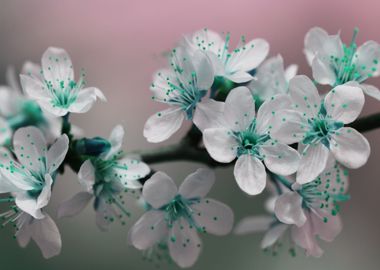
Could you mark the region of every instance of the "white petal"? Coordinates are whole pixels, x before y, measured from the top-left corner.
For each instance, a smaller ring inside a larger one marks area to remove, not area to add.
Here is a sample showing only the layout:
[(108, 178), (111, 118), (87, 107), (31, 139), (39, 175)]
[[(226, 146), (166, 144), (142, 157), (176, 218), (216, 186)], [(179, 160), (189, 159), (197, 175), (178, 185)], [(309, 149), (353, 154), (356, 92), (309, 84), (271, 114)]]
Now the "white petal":
[(41, 101), (50, 102), (51, 98), (52, 98), (48, 92), (45, 85), (42, 81), (37, 78), (33, 78), (29, 76), (25, 75), (20, 75), (20, 80), (23, 91), (31, 98), (37, 101), (37, 102)]
[(335, 159), (333, 155), (329, 155), (328, 165), (324, 171), (320, 174), (318, 178), (321, 182), (321, 186), (330, 194), (338, 195), (340, 194), (344, 194), (348, 191), (349, 183), (348, 174), (348, 170), (344, 167), (339, 164)]
[(84, 187), (87, 192), (91, 193), (93, 189), (93, 185), (95, 184), (95, 169), (90, 160), (86, 160), (81, 166), (79, 171), (78, 174), (79, 183)]
[(286, 224), (294, 224), (299, 227), (303, 225), (306, 221), (306, 217), (303, 210), (302, 205), (303, 198), (296, 192), (286, 192), (279, 197), (276, 201), (275, 206), (275, 213), (277, 218), (282, 222)]
[(42, 208), (48, 205), (49, 202), (51, 197), (51, 192), (53, 181), (52, 177), (48, 174), (46, 174), (44, 178), (45, 181), (44, 186), (39, 195), (37, 199), (37, 207), (41, 209)]
[(355, 63), (357, 67), (356, 71), (360, 73), (363, 77), (367, 77), (369, 73), (372, 76), (379, 76), (380, 72), (379, 70), (380, 52), (380, 45), (376, 42), (371, 40), (366, 42), (357, 49), (356, 54), (357, 57), (354, 57), (354, 63)]
[(30, 215), (24, 212), (23, 212), (19, 218), (18, 217), (17, 224), (18, 230), (16, 233), (17, 240), (20, 246), (24, 248), (28, 245), (31, 239), (32, 235), (32, 228), (30, 225), (33, 219)]
[(231, 72), (240, 71), (238, 70), (245, 71), (249, 71), (254, 69), (260, 65), (265, 59), (269, 52), (269, 46), (268, 42), (262, 39), (255, 39), (240, 47), (233, 51), (229, 60), (227, 63), (227, 70)]
[(329, 217), (326, 223), (320, 216), (313, 213), (310, 214), (311, 218), (311, 222), (312, 222), (315, 235), (317, 235), (323, 240), (331, 243), (342, 230), (342, 222), (339, 215), (335, 216), (329, 216)]
[(275, 244), (283, 235), (287, 229), (288, 229), (289, 225), (283, 224), (277, 224), (269, 230), (268, 231), (264, 236), (264, 237), (261, 243), (261, 248), (264, 249), (268, 248)]
[(231, 131), (221, 128), (213, 128), (207, 129), (203, 132), (203, 141), (206, 149), (210, 155), (213, 159), (219, 162), (228, 163), (232, 161), (236, 158), (236, 151), (238, 143), (232, 135)]
[(230, 128), (236, 131), (241, 131), (246, 129), (252, 122), (255, 116), (255, 102), (253, 97), (251, 93), (247, 87), (240, 86), (234, 89), (229, 93), (226, 99), (225, 104), (224, 116), (226, 121)]
[(313, 27), (315, 28), (310, 29), (305, 36), (304, 43), (305, 48), (304, 51), (305, 55), (310, 66), (317, 52), (322, 49), (324, 45), (327, 41), (329, 37), (328, 33), (324, 30), (318, 27)]
[(186, 178), (183, 182), (179, 188), (179, 193), (184, 197), (189, 199), (196, 198), (203, 198), (208, 194), (212, 187), (215, 181), (215, 175), (213, 171), (209, 169), (205, 169), (201, 168), (196, 171), (188, 176)]
[(170, 255), (174, 262), (183, 268), (187, 267), (191, 267), (195, 263), (199, 256), (201, 251), (201, 241), (194, 227), (190, 227), (188, 223), (182, 218), (176, 222), (170, 232), (170, 237), (168, 241)]
[(93, 194), (86, 192), (79, 192), (70, 199), (61, 203), (59, 206), (57, 213), (57, 217), (59, 218), (66, 217), (71, 217), (76, 215), (80, 213), (88, 204), (93, 197)]
[(173, 107), (165, 110), (161, 112), (155, 114), (150, 117), (145, 124), (144, 131), (144, 136), (148, 141), (152, 143), (156, 143), (164, 141), (170, 137), (180, 128), (185, 117), (183, 111), (178, 108)]
[(264, 146), (259, 150), (264, 156), (264, 162), (267, 168), (272, 172), (281, 175), (288, 175), (292, 174), (296, 172), (299, 166), (300, 160), (300, 155), (296, 150), (285, 144), (275, 142), (271, 140)]
[(196, 51), (193, 56), (191, 60), (193, 63), (195, 69), (197, 81), (196, 80), (197, 88), (200, 90), (208, 90), (212, 85), (214, 81), (214, 74), (213, 65), (211, 61), (208, 56), (204, 52), (198, 51)]
[(316, 179), (321, 172), (325, 169), (329, 155), (329, 151), (327, 147), (326, 147), (321, 143), (314, 145), (307, 145), (305, 149), (301, 152), (301, 159), (296, 179), (299, 184), (304, 184), (312, 181)]
[(37, 201), (36, 199), (29, 196), (28, 194), (24, 193), (17, 193), (16, 195), (15, 202), (18, 208), (32, 216), (37, 219), (41, 219), (45, 217), (43, 213), (42, 215), (41, 209), (37, 206)]
[(59, 137), (55, 143), (51, 146), (47, 153), (47, 167), (48, 171), (50, 174), (57, 170), (64, 160), (66, 156), (69, 146), (69, 140), (66, 134), (63, 134), (63, 135)]
[(302, 227), (292, 226), (291, 233), (292, 240), (299, 246), (304, 249), (305, 249), (307, 256), (319, 257), (322, 256), (323, 252), (319, 246), (316, 239), (315, 238), (313, 229), (311, 223), (309, 219), (307, 219), (305, 223)]
[(378, 100), (380, 100), (380, 90), (376, 87), (372, 85), (364, 84), (360, 84), (360, 87), (366, 95), (368, 95)]
[(140, 250), (145, 250), (149, 248), (163, 240), (167, 237), (168, 233), (168, 227), (165, 218), (164, 212), (158, 211), (152, 210), (154, 211), (149, 211), (144, 214), (134, 225), (130, 230), (129, 234), (129, 238), (132, 245), (136, 248)]
[(285, 69), (285, 78), (288, 83), (292, 78), (296, 76), (298, 71), (298, 65), (294, 64), (290, 65)]
[(230, 207), (218, 201), (206, 198), (201, 200), (200, 203), (192, 205), (192, 209), (194, 210), (193, 217), (197, 225), (201, 227), (206, 233), (210, 233), (216, 235), (225, 235), (229, 233), (232, 229), (234, 220), (234, 216), (233, 212)]
[(268, 230), (273, 222), (275, 221), (273, 217), (269, 216), (253, 216), (251, 217), (247, 217), (243, 219), (235, 226), (234, 230), (234, 234), (241, 235), (243, 235), (251, 233), (264, 232)]
[(338, 130), (336, 134), (332, 135), (332, 141), (330, 147), (331, 151), (337, 160), (345, 166), (349, 168), (354, 169), (358, 168), (364, 165), (367, 161), (369, 157), (370, 153), (370, 146), (366, 138), (361, 134), (353, 128), (346, 127)]
[(314, 80), (323, 85), (330, 85), (332, 86), (336, 84), (337, 78), (334, 70), (331, 66), (329, 60), (324, 60), (320, 59), (317, 54), (317, 57), (314, 58), (312, 62), (312, 68), (313, 76)]
[(36, 173), (40, 173), (41, 169), (45, 170), (45, 161), (47, 149), (47, 144), (45, 139), (42, 133), (38, 128), (30, 126), (31, 127), (21, 128), (16, 131), (13, 139), (13, 143), (14, 151), (19, 161), (26, 167)]
[(121, 149), (123, 143), (123, 139), (125, 134), (124, 128), (120, 125), (116, 125), (112, 131), (108, 140), (109, 141), (111, 145), (111, 149), (106, 153), (105, 158), (105, 159), (109, 159)]
[(237, 71), (235, 72), (230, 74), (226, 74), (225, 77), (233, 82), (238, 83), (244, 83), (252, 80), (254, 77), (247, 72), (243, 71)]
[(255, 157), (248, 155), (241, 155), (238, 159), (235, 165), (234, 170), (234, 175), (237, 182), (240, 188), (245, 192), (250, 195), (255, 195), (259, 194), (264, 190), (266, 183), (266, 175), (265, 168), (261, 161)]
[(163, 206), (170, 202), (177, 194), (177, 188), (174, 182), (169, 176), (162, 172), (156, 172), (144, 185), (142, 194), (145, 201), (150, 204), (153, 208), (158, 209)]
[(297, 75), (290, 81), (289, 86), (289, 92), (294, 104), (295, 104), (297, 110), (303, 113), (308, 117), (312, 117), (316, 116), (319, 110), (321, 101), (319, 94), (317, 89), (311, 80), (307, 77), (303, 75)]
[(194, 124), (203, 132), (205, 129), (209, 128), (222, 127), (224, 123), (223, 115), (225, 103), (216, 101), (212, 99), (207, 99), (197, 104), (194, 115), (193, 120)]
[(353, 122), (360, 114), (364, 105), (364, 98), (363, 91), (358, 87), (351, 86), (347, 85), (339, 85), (329, 92), (325, 97), (324, 102), (327, 114), (329, 116), (334, 120), (342, 122), (346, 124)]
[(308, 125), (307, 121), (299, 111), (291, 110), (280, 110), (278, 111), (274, 111), (274, 117), (271, 122), (271, 127), (270, 134), (272, 138), (277, 140), (283, 143), (290, 144), (302, 141), (305, 135), (306, 129)]
[(206, 28), (203, 29), (198, 31), (194, 33), (193, 33), (191, 42), (192, 42), (195, 47), (204, 51), (210, 51), (218, 55), (219, 49), (223, 49), (225, 45), (225, 42), (221, 35), (213, 31)]
[(129, 158), (128, 156), (117, 161), (116, 160), (117, 164), (113, 169), (114, 174), (117, 174), (117, 176), (120, 181), (126, 188), (141, 187), (141, 185), (137, 180), (142, 178), (148, 175), (150, 171), (150, 169), (148, 165), (143, 162), (139, 160)]
[(24, 74), (32, 77), (37, 78), (42, 81), (43, 81), (42, 72), (42, 67), (38, 64), (28, 61), (26, 61), (23, 65), (21, 70), (21, 74)]
[(7, 121), (2, 117), (0, 117), (0, 146), (1, 146), (10, 142), (12, 135), (12, 130)]
[(74, 79), (74, 73), (71, 60), (69, 55), (64, 49), (52, 47), (49, 47), (44, 53), (41, 60), (42, 63), (43, 75), (46, 81), (52, 83), (55, 89), (60, 89), (60, 85), (61, 81), (68, 83)]
[(280, 94), (273, 96), (270, 98), (259, 107), (257, 115), (256, 126), (256, 131), (260, 134), (265, 134), (271, 125), (273, 126), (274, 117), (277, 111), (286, 109), (290, 109), (291, 107), (292, 102), (289, 96), (284, 94)]
[(33, 227), (32, 237), (40, 249), (45, 259), (49, 259), (50, 258), (58, 255), (61, 251), (62, 243), (60, 234), (58, 229), (55, 223), (49, 215), (45, 215), (45, 218), (40, 220), (35, 220), (31, 226)]
[(97, 99), (98, 98), (103, 101), (107, 101), (103, 94), (100, 90), (94, 87), (88, 87), (90, 88), (81, 89), (79, 92), (75, 102), (71, 104), (70, 108), (69, 106), (69, 111), (73, 113), (85, 113), (89, 111), (90, 110)]

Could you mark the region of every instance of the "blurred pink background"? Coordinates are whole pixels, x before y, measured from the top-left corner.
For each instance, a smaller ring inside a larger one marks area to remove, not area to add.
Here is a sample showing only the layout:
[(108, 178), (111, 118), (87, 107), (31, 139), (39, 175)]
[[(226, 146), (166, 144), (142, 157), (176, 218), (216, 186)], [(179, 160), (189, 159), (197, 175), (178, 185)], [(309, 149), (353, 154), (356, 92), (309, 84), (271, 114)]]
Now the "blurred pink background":
[[(153, 72), (166, 64), (163, 54), (174, 46), (181, 36), (204, 27), (218, 31), (230, 31), (235, 42), (244, 34), (249, 39), (259, 37), (267, 39), (271, 46), (270, 55), (282, 54), (286, 64), (297, 63), (300, 67), (300, 73), (311, 75), (302, 51), (304, 34), (313, 26), (321, 26), (331, 33), (341, 32), (342, 39), (349, 43), (354, 26), (359, 28), (358, 44), (370, 39), (380, 42), (380, 1), (358, 1), (273, 1), (238, 0), (232, 1), (170, 1), (166, 0), (156, 1), (21, 1), (0, 1), (0, 82), (4, 82), (5, 69), (9, 64), (20, 68), (24, 60), (39, 62), (42, 54), (48, 46), (64, 47), (70, 54), (77, 72), (81, 67), (86, 70), (89, 85), (98, 86), (108, 96), (108, 103), (96, 105), (88, 114), (75, 116), (74, 121), (86, 131), (88, 136), (100, 135), (107, 136), (113, 126), (121, 122), (127, 129), (126, 147), (130, 150), (152, 148), (141, 135), (145, 119), (161, 107), (151, 101), (149, 89)], [(253, 269), (257, 267), (280, 269), (379, 269), (380, 259), (379, 175), (380, 141), (379, 130), (365, 134), (372, 145), (372, 155), (366, 166), (351, 173), (351, 200), (343, 207), (344, 230), (335, 242), (323, 245), (326, 253), (320, 260), (304, 258), (303, 254), (292, 260), (286, 253), (277, 258), (265, 255), (258, 249), (261, 236), (217, 238), (206, 237), (205, 249), (195, 269), (214, 269), (215, 263), (220, 263), (217, 269)], [(102, 234), (95, 228), (91, 209), (87, 209), (83, 215), (72, 220), (58, 222), (63, 234), (64, 243), (62, 256), (47, 262), (41, 259), (37, 249), (19, 250), (15, 242), (0, 242), (1, 257), (14, 266), (7, 269), (17, 269), (23, 265), (17, 258), (28, 255), (28, 265), (46, 269), (57, 269), (67, 263), (94, 268), (108, 266), (111, 261), (117, 266), (150, 269), (150, 265), (141, 262), (138, 252), (126, 246), (126, 228), (112, 228), (110, 234)], [(264, 198), (248, 198), (237, 189), (230, 169), (218, 170), (220, 179), (212, 193), (215, 197), (230, 204), (236, 213), (237, 220), (247, 215), (261, 212), (260, 204)], [(78, 187), (75, 176), (69, 173), (56, 188), (52, 211), (60, 201), (70, 197)], [(157, 166), (155, 168), (164, 169), (180, 180), (199, 164), (176, 163)], [(380, 107), (378, 102), (368, 98), (364, 114), (378, 111)], [(173, 143), (185, 132), (185, 128), (167, 143)], [(373, 84), (380, 86), (380, 79), (373, 79)], [(5, 239), (10, 234), (1, 233), (1, 239)], [(84, 250), (87, 254), (77, 254)]]

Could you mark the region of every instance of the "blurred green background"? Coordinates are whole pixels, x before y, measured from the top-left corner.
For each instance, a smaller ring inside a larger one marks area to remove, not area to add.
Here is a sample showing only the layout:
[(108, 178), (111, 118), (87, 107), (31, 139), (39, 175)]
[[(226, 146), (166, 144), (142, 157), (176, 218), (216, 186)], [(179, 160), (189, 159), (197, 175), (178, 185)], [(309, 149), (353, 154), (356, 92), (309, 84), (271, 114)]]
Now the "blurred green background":
[[(38, 1), (0, 0), (0, 83), (4, 83), (6, 66), (12, 65), (19, 69), (25, 60), (39, 62), (42, 54), (48, 46), (64, 47), (71, 55), (77, 72), (81, 67), (86, 70), (88, 83), (103, 90), (108, 99), (108, 103), (98, 104), (87, 114), (73, 117), (73, 122), (83, 128), (88, 136), (107, 136), (115, 124), (123, 124), (127, 131), (125, 145), (128, 150), (145, 149), (157, 147), (146, 142), (141, 133), (146, 118), (161, 107), (151, 101), (149, 89), (152, 73), (165, 64), (162, 54), (170, 49), (182, 35), (206, 27), (219, 31), (230, 31), (235, 41), (244, 33), (248, 39), (259, 37), (267, 39), (271, 45), (271, 56), (281, 52), (287, 64), (296, 63), (300, 65), (300, 73), (311, 75), (303, 54), (303, 38), (308, 29), (316, 25), (326, 28), (331, 34), (340, 31), (344, 40), (349, 41), (354, 27), (359, 26), (359, 43), (369, 39), (380, 41), (378, 28), (380, 21), (378, 14), (380, 2), (366, 0), (358, 1), (248, 1), (244, 0), (226, 1), (133, 1)], [(365, 133), (371, 144), (372, 154), (367, 165), (351, 173), (351, 200), (341, 209), (345, 229), (333, 243), (322, 243), (325, 253), (321, 259), (307, 258), (299, 251), (296, 259), (289, 256), (286, 248), (276, 257), (263, 253), (258, 246), (263, 235), (217, 237), (205, 236), (203, 252), (193, 269), (305, 269), (366, 270), (379, 269), (380, 259), (379, 172), (380, 144), (379, 131)], [(107, 233), (100, 232), (95, 225), (93, 212), (90, 206), (80, 215), (71, 219), (56, 220), (62, 234), (63, 246), (61, 255), (50, 260), (44, 260), (34, 242), (25, 249), (19, 248), (9, 227), (0, 231), (0, 269), (94, 269), (155, 269), (154, 265), (142, 261), (142, 254), (127, 245), (127, 230), (142, 212), (132, 204), (133, 216), (125, 227), (115, 223)], [(240, 191), (234, 181), (231, 169), (218, 169), (216, 183), (210, 196), (229, 204), (234, 210), (237, 221), (248, 215), (263, 213), (262, 205), (266, 195), (248, 197)], [(65, 176), (60, 178), (55, 187), (49, 211), (54, 219), (58, 203), (72, 196), (80, 188), (75, 175), (67, 170)], [(153, 166), (156, 170), (164, 170), (180, 183), (184, 177), (201, 165), (180, 162)], [(379, 103), (367, 97), (367, 103), (363, 114), (373, 113), (380, 109)], [(185, 126), (180, 133), (164, 144), (175, 143), (187, 131)], [(379, 87), (380, 79), (374, 79), (373, 83)], [(163, 264), (162, 269), (177, 269)]]

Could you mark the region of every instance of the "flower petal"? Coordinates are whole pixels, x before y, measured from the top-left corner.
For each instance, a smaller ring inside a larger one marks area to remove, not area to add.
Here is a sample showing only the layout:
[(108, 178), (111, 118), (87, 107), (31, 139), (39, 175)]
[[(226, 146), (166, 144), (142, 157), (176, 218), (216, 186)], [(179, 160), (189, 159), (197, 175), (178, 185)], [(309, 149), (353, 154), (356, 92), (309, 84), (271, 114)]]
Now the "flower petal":
[(342, 222), (339, 215), (334, 216), (330, 216), (326, 223), (321, 217), (322, 216), (312, 213), (310, 215), (315, 235), (317, 235), (323, 240), (331, 243), (342, 230)]
[(376, 87), (372, 85), (364, 84), (360, 84), (359, 86), (363, 91), (366, 95), (370, 96), (378, 100), (380, 100), (380, 90)]
[(201, 51), (196, 51), (193, 56), (191, 60), (193, 63), (195, 69), (196, 75), (196, 84), (198, 89), (201, 90), (208, 90), (212, 85), (214, 81), (214, 72), (213, 65), (207, 54)]
[(86, 191), (90, 193), (93, 191), (93, 186), (95, 183), (95, 169), (90, 160), (86, 160), (81, 166), (79, 172), (78, 171), (78, 176), (79, 182)]
[(323, 29), (318, 27), (313, 27), (315, 28), (310, 29), (305, 36), (304, 43), (304, 48), (305, 46), (304, 52), (306, 56), (308, 62), (310, 66), (317, 52), (322, 49), (324, 45), (327, 41), (329, 37), (328, 33)]
[(174, 262), (183, 268), (187, 267), (191, 267), (197, 260), (200, 254), (201, 250), (201, 241), (199, 237), (195, 228), (190, 226), (185, 219), (182, 218), (175, 223), (170, 233), (170, 238), (168, 241), (170, 255)]
[(193, 119), (193, 123), (203, 132), (205, 129), (210, 128), (221, 127), (224, 125), (224, 121), (223, 117), (224, 107), (225, 103), (216, 101), (212, 99), (208, 99), (198, 103), (196, 107)]
[(338, 130), (338, 133), (332, 135), (332, 142), (330, 146), (331, 151), (337, 160), (345, 166), (349, 168), (354, 169), (358, 168), (364, 165), (367, 161), (369, 157), (370, 153), (370, 146), (367, 140), (364, 136), (354, 129), (349, 127), (345, 127)]
[(47, 148), (47, 144), (45, 139), (41, 131), (37, 127), (29, 126), (31, 127), (21, 128), (16, 131), (14, 135), (13, 142), (14, 151), (20, 163), (30, 170), (34, 172), (39, 173), (41, 169), (45, 170), (45, 163)]
[(271, 140), (271, 141), (261, 148), (260, 152), (264, 155), (264, 162), (267, 168), (272, 172), (281, 175), (288, 175), (292, 174), (296, 172), (299, 166), (300, 160), (300, 155), (296, 150), (285, 144), (276, 142)]
[(152, 143), (156, 143), (164, 141), (170, 137), (180, 128), (185, 117), (183, 111), (178, 108), (173, 107), (165, 110), (161, 112), (155, 114), (150, 117), (145, 124), (144, 131), (144, 136), (148, 141)]
[(42, 64), (43, 75), (46, 81), (52, 84), (55, 89), (60, 89), (61, 82), (68, 83), (74, 80), (74, 73), (71, 59), (67, 52), (64, 49), (52, 47), (49, 47), (44, 53), (41, 60)]
[(265, 59), (269, 52), (269, 46), (268, 42), (262, 39), (254, 39), (241, 47), (236, 49), (231, 53), (231, 57), (227, 63), (227, 70), (232, 73), (239, 70), (244, 71), (250, 71), (254, 69), (260, 65)]
[(337, 121), (344, 122), (342, 123), (346, 124), (353, 122), (360, 114), (364, 105), (364, 98), (363, 91), (358, 87), (347, 85), (339, 85), (329, 92), (325, 97), (324, 102), (326, 110), (328, 116)]
[(238, 159), (235, 165), (234, 170), (234, 175), (237, 182), (240, 188), (245, 192), (250, 195), (256, 195), (261, 193), (264, 189), (266, 185), (266, 175), (265, 168), (261, 161), (255, 157), (248, 155), (241, 155)]
[(36, 199), (31, 197), (26, 193), (17, 193), (16, 195), (15, 202), (18, 208), (27, 213), (37, 219), (41, 219), (45, 217), (45, 216), (41, 211), (41, 210), (37, 205), (37, 201)]
[(69, 108), (69, 111), (73, 113), (85, 113), (89, 111), (91, 109), (95, 102), (98, 98), (103, 101), (106, 101), (106, 99), (102, 92), (98, 89), (94, 87), (91, 87), (83, 89), (80, 90), (76, 99), (74, 103), (73, 102)]
[(289, 83), (289, 92), (295, 106), (297, 110), (304, 114), (305, 116), (312, 117), (316, 116), (319, 110), (321, 101), (319, 94), (317, 89), (311, 80), (307, 76), (301, 75), (296, 75)]
[(251, 233), (264, 232), (268, 230), (273, 222), (274, 222), (274, 218), (270, 216), (253, 216), (251, 217), (247, 217), (243, 219), (235, 226), (234, 233), (235, 234), (239, 235), (243, 235)]
[(117, 176), (121, 183), (125, 188), (129, 188), (134, 189), (141, 187), (140, 181), (136, 181), (148, 175), (150, 171), (149, 166), (143, 162), (139, 160), (130, 158), (126, 156), (125, 158), (118, 160), (116, 165), (113, 169), (113, 173)]
[(228, 163), (234, 160), (237, 154), (236, 151), (238, 143), (232, 135), (231, 131), (223, 128), (212, 128), (210, 129), (206, 129), (203, 133), (203, 141), (208, 152), (213, 159), (219, 162)]
[(93, 194), (86, 192), (79, 192), (70, 199), (60, 204), (57, 212), (57, 216), (58, 218), (67, 217), (71, 217), (76, 215), (80, 213), (88, 204), (93, 197)]
[(241, 131), (246, 129), (251, 123), (255, 116), (255, 102), (253, 97), (251, 93), (247, 87), (242, 86), (231, 90), (227, 97), (225, 102), (225, 106), (224, 115), (226, 122), (231, 129), (235, 131)]
[(205, 169), (201, 168), (196, 171), (188, 176), (186, 178), (183, 182), (179, 188), (179, 194), (188, 199), (199, 198), (203, 198), (208, 194), (212, 187), (215, 181), (215, 175), (213, 171), (209, 169)]
[(257, 115), (256, 126), (256, 131), (260, 134), (265, 134), (273, 123), (276, 112), (282, 110), (286, 109), (290, 109), (291, 107), (292, 102), (289, 96), (284, 94), (280, 94), (273, 96), (270, 98), (259, 107)]
[(278, 219), (282, 222), (286, 224), (294, 224), (299, 227), (303, 225), (306, 221), (306, 217), (303, 210), (302, 205), (303, 198), (296, 192), (287, 192), (278, 197), (275, 204), (275, 214)]
[(379, 67), (380, 55), (380, 45), (376, 42), (371, 40), (366, 42), (357, 49), (356, 54), (357, 57), (354, 57), (354, 62), (358, 68), (355, 70), (358, 72), (365, 78), (367, 77), (378, 76), (380, 75)]
[(43, 177), (45, 181), (44, 186), (39, 195), (37, 199), (37, 207), (41, 209), (42, 208), (48, 205), (49, 202), (51, 197), (52, 188), (53, 180), (51, 176), (52, 175), (47, 174)]
[(287, 82), (289, 82), (292, 78), (296, 76), (298, 71), (298, 65), (294, 64), (290, 65), (285, 69), (285, 77)]
[(62, 243), (60, 234), (58, 229), (55, 223), (49, 215), (45, 215), (45, 218), (38, 220), (34, 220), (32, 224), (32, 238), (36, 243), (40, 249), (45, 259), (49, 259), (50, 258), (58, 255), (61, 251)]
[(225, 235), (229, 233), (232, 229), (234, 220), (234, 216), (233, 212), (230, 207), (218, 201), (211, 199), (206, 198), (201, 200), (200, 203), (192, 205), (192, 209), (194, 210), (193, 217), (197, 225), (201, 227), (206, 233), (210, 233), (216, 235)]
[(270, 121), (271, 125), (270, 136), (274, 139), (286, 144), (291, 144), (299, 142), (303, 140), (305, 136), (306, 129), (308, 125), (307, 121), (299, 111), (292, 110), (288, 110), (284, 109), (286, 110), (272, 111), (275, 113), (274, 118)]
[(50, 147), (47, 153), (47, 165), (48, 173), (52, 174), (54, 172), (57, 170), (64, 160), (68, 151), (69, 145), (69, 140), (66, 134), (63, 134), (63, 135), (59, 137), (55, 143)]
[(168, 227), (166, 222), (164, 212), (152, 210), (145, 213), (134, 225), (129, 232), (129, 239), (132, 245), (136, 248), (140, 250), (145, 250), (149, 248), (163, 240), (167, 237), (168, 233)]
[(153, 208), (158, 209), (163, 206), (170, 202), (177, 194), (177, 187), (173, 181), (169, 176), (162, 172), (157, 172), (145, 183), (143, 189), (142, 194), (145, 201), (150, 204)]
[(264, 249), (268, 248), (275, 244), (283, 235), (288, 228), (290, 226), (286, 224), (277, 224), (269, 230), (268, 231), (264, 236), (264, 237), (261, 243), (261, 248)]
[(307, 145), (305, 149), (301, 152), (301, 159), (297, 174), (296, 179), (299, 184), (305, 184), (312, 181), (318, 177), (321, 172), (325, 169), (329, 155), (329, 151), (327, 147), (326, 147), (321, 143), (314, 145)]
[(111, 158), (114, 155), (118, 152), (119, 152), (122, 146), (125, 133), (123, 126), (119, 125), (118, 125), (114, 127), (114, 128), (111, 132), (110, 136), (108, 140), (109, 141), (111, 145), (111, 149), (107, 152), (104, 158), (107, 159)]
[(329, 60), (320, 59), (317, 54), (317, 57), (314, 58), (312, 62), (312, 72), (314, 80), (323, 85), (331, 85), (333, 86), (337, 80), (337, 77), (334, 70), (331, 66), (329, 62)]
[(224, 74), (225, 77), (231, 81), (237, 83), (244, 83), (252, 80), (254, 77), (247, 72), (243, 71), (236, 71), (236, 72), (228, 74)]

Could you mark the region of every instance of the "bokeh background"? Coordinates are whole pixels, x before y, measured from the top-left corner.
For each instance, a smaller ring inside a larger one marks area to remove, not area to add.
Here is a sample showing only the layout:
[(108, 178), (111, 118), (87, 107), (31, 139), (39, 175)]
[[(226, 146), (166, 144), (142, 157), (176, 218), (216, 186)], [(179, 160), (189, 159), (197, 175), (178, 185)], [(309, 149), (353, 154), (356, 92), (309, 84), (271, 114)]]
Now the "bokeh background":
[[(146, 149), (157, 147), (146, 142), (142, 135), (143, 125), (148, 116), (162, 107), (151, 101), (149, 89), (152, 73), (166, 63), (163, 56), (182, 35), (206, 27), (220, 32), (230, 31), (235, 41), (244, 33), (248, 39), (259, 37), (267, 39), (271, 45), (271, 55), (282, 54), (287, 64), (296, 63), (300, 65), (300, 73), (311, 75), (302, 52), (304, 35), (312, 26), (320, 26), (332, 33), (340, 31), (344, 40), (349, 41), (354, 27), (360, 27), (358, 42), (373, 39), (379, 42), (380, 2), (363, 0), (359, 1), (273, 1), (237, 0), (229, 1), (175, 0), (145, 1), (141, 0), (117, 1), (37, 1), (1, 0), (0, 5), (0, 83), (4, 83), (6, 67), (12, 65), (19, 70), (25, 59), (39, 62), (42, 54), (48, 46), (64, 47), (70, 53), (77, 71), (83, 67), (86, 71), (89, 84), (101, 88), (108, 98), (108, 103), (99, 103), (87, 114), (73, 117), (73, 122), (85, 130), (88, 136), (107, 136), (115, 124), (122, 124), (127, 128), (126, 145), (127, 150)], [(193, 269), (343, 269), (379, 269), (380, 261), (380, 204), (379, 189), (380, 130), (366, 133), (372, 147), (372, 155), (367, 165), (351, 173), (351, 200), (343, 206), (342, 213), (345, 226), (341, 235), (331, 244), (322, 244), (326, 254), (320, 259), (307, 258), (299, 251), (297, 258), (291, 258), (285, 248), (276, 258), (264, 253), (258, 248), (262, 235), (217, 237), (209, 236), (204, 237), (204, 251)], [(16, 269), (110, 269), (154, 269), (154, 265), (141, 261), (141, 253), (126, 245), (128, 227), (114, 224), (108, 233), (101, 233), (95, 225), (93, 212), (90, 206), (80, 215), (74, 218), (57, 221), (63, 240), (63, 248), (60, 256), (49, 260), (44, 260), (34, 242), (26, 249), (19, 248), (9, 229), (0, 230), (0, 265), (1, 270)], [(250, 197), (244, 195), (234, 182), (231, 169), (217, 169), (218, 178), (211, 195), (228, 204), (234, 209), (237, 221), (244, 216), (263, 213), (262, 204), (266, 196)], [(57, 183), (49, 210), (54, 218), (58, 203), (72, 196), (79, 188), (75, 175), (69, 171)], [(201, 165), (179, 162), (154, 167), (168, 172), (178, 183), (188, 174)], [(380, 107), (378, 102), (368, 98), (364, 114), (376, 112)], [(128, 224), (132, 224), (142, 212), (132, 205), (133, 215)], [(167, 143), (174, 143), (186, 132), (185, 127)], [(372, 82), (379, 87), (380, 78)], [(177, 269), (163, 265), (162, 269)]]

